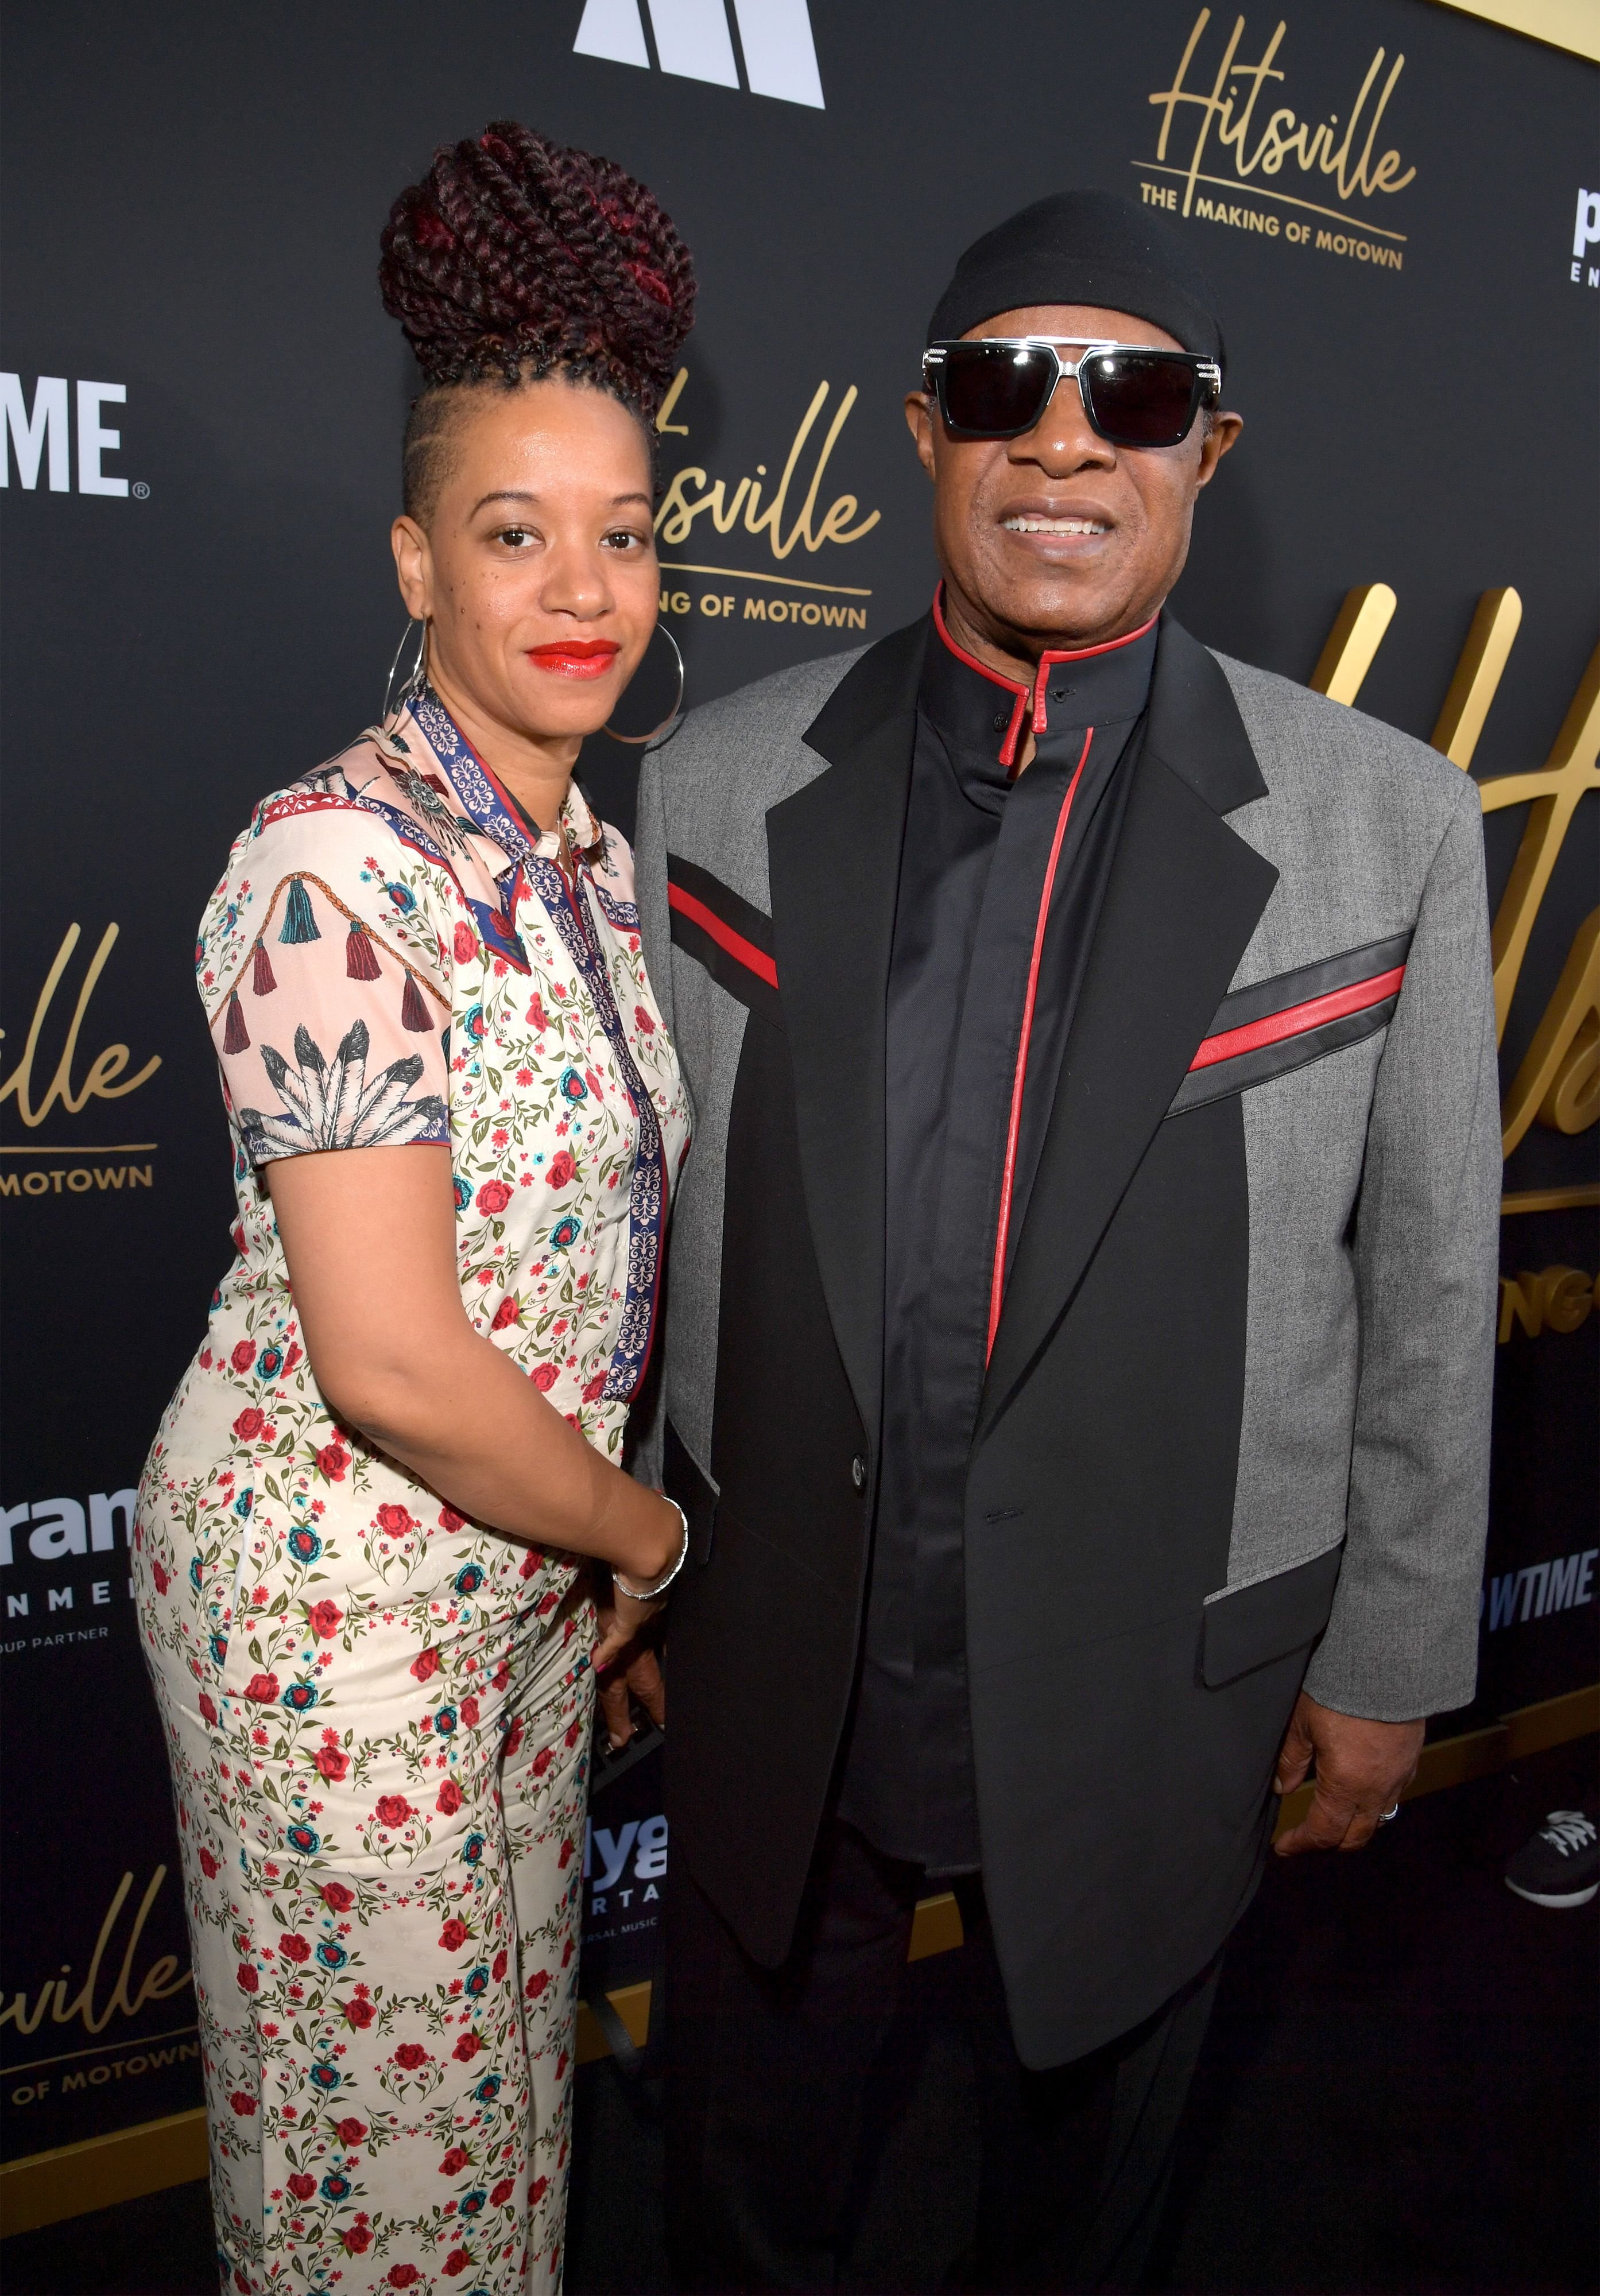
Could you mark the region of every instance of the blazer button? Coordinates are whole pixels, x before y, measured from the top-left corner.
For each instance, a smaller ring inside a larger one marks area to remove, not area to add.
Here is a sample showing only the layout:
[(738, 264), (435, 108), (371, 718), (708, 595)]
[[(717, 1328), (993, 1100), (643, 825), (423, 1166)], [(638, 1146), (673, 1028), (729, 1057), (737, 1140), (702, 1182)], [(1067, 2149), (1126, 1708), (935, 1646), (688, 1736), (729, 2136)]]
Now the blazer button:
[(859, 1454), (852, 1459), (850, 1471), (852, 1482), (857, 1492), (865, 1491), (867, 1480), (867, 1466), (865, 1459)]

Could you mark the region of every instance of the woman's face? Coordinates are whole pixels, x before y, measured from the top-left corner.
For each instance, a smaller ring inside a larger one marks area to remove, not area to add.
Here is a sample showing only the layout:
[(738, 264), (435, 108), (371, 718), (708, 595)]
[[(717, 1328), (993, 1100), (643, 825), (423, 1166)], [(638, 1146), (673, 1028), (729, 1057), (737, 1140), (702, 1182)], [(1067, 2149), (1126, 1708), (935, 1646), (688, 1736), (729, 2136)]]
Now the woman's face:
[(396, 521), (392, 538), (402, 594), (412, 615), (430, 619), (430, 671), (447, 699), (457, 695), (493, 726), (537, 742), (581, 738), (603, 726), (645, 652), (658, 615), (659, 576), (652, 532), (652, 470), (646, 438), (636, 417), (602, 390), (551, 378), (511, 390), (488, 388), (463, 392), (440, 452), (444, 473), (426, 529), (408, 516)]

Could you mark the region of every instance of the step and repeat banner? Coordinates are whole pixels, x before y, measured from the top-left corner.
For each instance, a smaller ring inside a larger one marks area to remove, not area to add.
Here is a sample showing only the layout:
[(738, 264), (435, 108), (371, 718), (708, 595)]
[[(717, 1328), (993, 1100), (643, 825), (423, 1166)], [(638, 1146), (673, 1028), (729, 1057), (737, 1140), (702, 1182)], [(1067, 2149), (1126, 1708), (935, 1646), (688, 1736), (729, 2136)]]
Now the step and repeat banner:
[[(1018, 205), (1066, 184), (1112, 188), (1165, 213), (1215, 277), (1245, 437), (1203, 503), (1177, 611), (1207, 643), (1305, 681), (1350, 589), (1386, 584), (1396, 602), (1359, 705), (1427, 739), (1487, 592), (1515, 590), (1522, 619), (1469, 767), (1483, 787), (1500, 966), (1508, 1141), (1494, 1502), (1478, 1706), (1436, 1726), (1454, 1731), (1592, 1680), (1600, 1555), (1594, 1485), (1600, 995), (1597, 882), (1594, 352), (1600, 312), (1600, 156), (1592, 65), (1427, 0), (1279, 0), (1258, 12), (1162, 0), (1112, 11), (1074, 0), (366, 0), (270, 11), (62, 0), (14, 14), (4, 94), (8, 295), (0, 348), (5, 744), (0, 1160), (5, 1284), (0, 1568), (4, 1873), (0, 2068), (4, 2155), (14, 2158), (198, 2103), (195, 2024), (162, 1749), (135, 1636), (127, 1545), (141, 1461), (230, 1255), (229, 1146), (190, 964), (201, 907), (255, 800), (341, 746), (376, 714), (402, 623), (387, 548), (411, 365), (373, 283), (380, 226), (434, 148), (505, 114), (612, 156), (658, 192), (695, 252), (702, 315), (660, 421), (661, 604), (699, 701), (791, 663), (877, 638), (923, 611), (933, 586), (927, 490), (901, 416), (931, 306), (960, 248)], [(596, 1800), (588, 1861), (593, 1970), (613, 1985), (646, 1965), (669, 1851), (648, 1763)], [(583, 763), (592, 793), (626, 827), (636, 754), (603, 742)], [(1488, 607), (1489, 682), (1514, 609)]]

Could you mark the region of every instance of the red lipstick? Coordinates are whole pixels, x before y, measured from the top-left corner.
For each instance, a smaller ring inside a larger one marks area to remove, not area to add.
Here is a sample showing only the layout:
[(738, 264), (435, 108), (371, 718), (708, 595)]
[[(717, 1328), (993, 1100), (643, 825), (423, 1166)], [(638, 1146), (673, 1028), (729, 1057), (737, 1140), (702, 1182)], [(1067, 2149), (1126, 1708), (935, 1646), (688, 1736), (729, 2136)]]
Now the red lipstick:
[(607, 674), (620, 649), (619, 644), (609, 640), (564, 640), (528, 650), (528, 658), (535, 667), (570, 678), (594, 680)]

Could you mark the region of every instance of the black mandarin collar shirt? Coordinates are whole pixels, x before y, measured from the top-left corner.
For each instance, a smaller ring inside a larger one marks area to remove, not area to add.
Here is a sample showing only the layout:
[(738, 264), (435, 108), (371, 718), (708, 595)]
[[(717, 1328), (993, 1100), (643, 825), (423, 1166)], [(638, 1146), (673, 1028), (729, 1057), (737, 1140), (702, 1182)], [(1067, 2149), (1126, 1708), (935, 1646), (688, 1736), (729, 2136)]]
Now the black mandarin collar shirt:
[(981, 1866), (966, 1679), (963, 1520), (966, 1468), (1003, 1283), (1022, 1226), (1125, 806), (1156, 652), (1157, 626), (1096, 652), (1046, 659), (1036, 757), (1022, 774), (1013, 769), (1036, 704), (1033, 693), (989, 674), (949, 641), (938, 607), (921, 683), (888, 988), (884, 1397), (880, 1481), (860, 1675), (838, 1811), (883, 1852), (948, 1875)]

